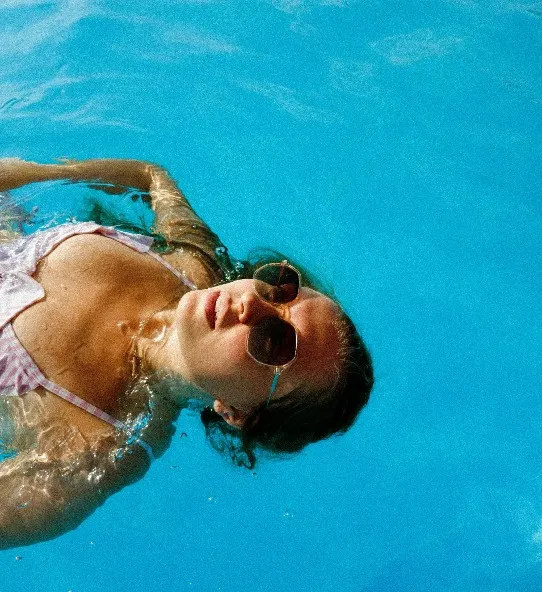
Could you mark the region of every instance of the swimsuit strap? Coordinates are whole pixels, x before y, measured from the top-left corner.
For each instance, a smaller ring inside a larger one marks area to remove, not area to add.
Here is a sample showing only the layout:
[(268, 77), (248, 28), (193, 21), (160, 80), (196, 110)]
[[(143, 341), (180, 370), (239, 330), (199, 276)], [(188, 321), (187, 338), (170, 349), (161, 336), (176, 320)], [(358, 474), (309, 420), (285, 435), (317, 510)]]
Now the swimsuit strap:
[(44, 375), (40, 370), (35, 362), (19, 340), (14, 331), (11, 323), (7, 323), (3, 329), (3, 333), (8, 341), (12, 354), (16, 356), (24, 369), (24, 372), (29, 379), (31, 384), (40, 385), (65, 400), (118, 428), (123, 430), (127, 430), (127, 426), (121, 421), (116, 419), (112, 416), (48, 379)]
[[(55, 383), (46, 378), (21, 343), (15, 333), (11, 323), (7, 323), (2, 330), (2, 333), (6, 342), (10, 348), (11, 353), (23, 364), (25, 374), (27, 378), (28, 385), (34, 388), (39, 385), (58, 396), (64, 400), (86, 411), (116, 428), (121, 430), (128, 434), (131, 434), (129, 427), (123, 422), (114, 417)], [(142, 438), (138, 436), (131, 435), (126, 444), (136, 444), (143, 448), (147, 454), (151, 462), (156, 459), (151, 446)]]
[(145, 450), (151, 462), (155, 460), (156, 460), (156, 456), (155, 456), (152, 448), (144, 439), (140, 437), (136, 437), (133, 441), (129, 439), (127, 443), (127, 444), (131, 444), (133, 443), (138, 445)]
[(186, 277), (186, 275), (178, 270), (153, 251), (150, 250), (146, 253), (158, 261), (174, 274), (177, 277), (191, 290), (196, 290), (198, 289), (196, 285)]
[(125, 423), (117, 419), (90, 403), (81, 398), (48, 379), (43, 374), (40, 383), (41, 385), (48, 390), (66, 401), (71, 403), (79, 408), (84, 410), (90, 413), (94, 416), (106, 422), (111, 425), (124, 431), (129, 431)]

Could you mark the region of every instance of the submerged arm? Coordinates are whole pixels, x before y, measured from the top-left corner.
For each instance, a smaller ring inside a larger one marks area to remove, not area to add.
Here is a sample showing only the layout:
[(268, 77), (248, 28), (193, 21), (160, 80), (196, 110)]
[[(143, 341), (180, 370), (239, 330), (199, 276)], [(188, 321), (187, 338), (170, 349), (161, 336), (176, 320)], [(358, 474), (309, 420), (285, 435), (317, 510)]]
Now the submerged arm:
[(2, 158), (0, 162), (0, 191), (14, 189), (30, 183), (55, 180), (98, 182), (134, 188), (149, 193), (152, 206), (156, 216), (155, 227), (168, 241), (186, 240), (186, 229), (203, 229), (212, 234), (205, 223), (198, 217), (179, 188), (166, 169), (150, 162), (126, 159), (94, 159), (56, 164), (43, 164), (21, 160), (16, 158)]
[(193, 210), (188, 201), (167, 170), (157, 165), (144, 161), (125, 159), (94, 159), (46, 165), (12, 158), (0, 159), (0, 191), (17, 188), (29, 183), (52, 180), (63, 180), (97, 182), (130, 187), (149, 193), (152, 207), (155, 213), (155, 230), (160, 233), (170, 244), (195, 248), (203, 254), (208, 263), (218, 271), (216, 264), (216, 249), (223, 246), (218, 237)]
[(0, 507), (0, 550), (31, 544), (51, 539), (75, 528), (113, 493), (142, 477), (149, 465), (142, 451), (134, 450), (132, 454), (126, 454), (122, 460), (113, 460), (107, 455), (98, 457), (91, 451), (85, 452), (69, 462), (39, 458), (32, 451), (24, 452), (13, 458), (0, 463), (0, 496), (2, 500)]
[(94, 159), (83, 161), (75, 161), (56, 164), (44, 164), (13, 158), (1, 158), (0, 163), (0, 191), (4, 191), (17, 188), (30, 183), (54, 180), (95, 181), (127, 186), (146, 191), (150, 189), (150, 168), (155, 165), (141, 161), (116, 159)]

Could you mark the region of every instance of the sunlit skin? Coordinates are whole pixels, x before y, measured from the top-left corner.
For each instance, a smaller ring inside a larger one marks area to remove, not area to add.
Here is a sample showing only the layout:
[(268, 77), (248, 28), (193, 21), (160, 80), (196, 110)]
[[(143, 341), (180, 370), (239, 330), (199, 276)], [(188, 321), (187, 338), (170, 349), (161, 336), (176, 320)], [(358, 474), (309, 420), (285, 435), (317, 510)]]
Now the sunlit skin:
[[(296, 326), (298, 339), (297, 358), (281, 373), (273, 399), (284, 397), (302, 385), (306, 397), (319, 388), (333, 387), (338, 371), (339, 338), (336, 325), (340, 310), (327, 296), (303, 287), (296, 301), (276, 308), (256, 296), (253, 280), (243, 280), (189, 292), (189, 285), (211, 286), (222, 279), (221, 270), (212, 263), (216, 238), (193, 211), (169, 173), (155, 164), (132, 160), (102, 159), (46, 165), (13, 159), (0, 159), (0, 190), (10, 190), (30, 183), (58, 179), (99, 182), (141, 190), (148, 196), (155, 215), (154, 227), (172, 247), (162, 258), (186, 277), (185, 283), (153, 257), (99, 234), (80, 234), (66, 239), (40, 260), (32, 277), (44, 288), (45, 296), (18, 313), (11, 323), (16, 336), (46, 377), (117, 418), (131, 418), (152, 408), (148, 423), (137, 434), (141, 440), (134, 440), (97, 417), (42, 387), (10, 399), (10, 409), (23, 427), (20, 453), (0, 463), (0, 549), (46, 540), (75, 527), (111, 494), (143, 476), (151, 463), (147, 446), (156, 458), (162, 455), (173, 437), (173, 425), (188, 396), (199, 396), (230, 424), (241, 428), (248, 414), (268, 399), (275, 368), (258, 364), (246, 351), (247, 334), (261, 319), (277, 315)], [(146, 395), (147, 373), (164, 370), (183, 377), (197, 388), (154, 389), (148, 406), (136, 396), (132, 399), (131, 385), (142, 386), (141, 396)]]
[(317, 388), (333, 383), (337, 368), (338, 336), (334, 323), (340, 313), (338, 306), (329, 298), (309, 288), (302, 288), (296, 301), (283, 307), (276, 307), (264, 301), (255, 293), (253, 280), (239, 280), (218, 287), (190, 292), (184, 295), (175, 309), (160, 315), (166, 329), (163, 338), (158, 341), (142, 339), (138, 345), (140, 352), (153, 368), (168, 368), (178, 373), (217, 400), (214, 407), (226, 420), (235, 425), (241, 425), (245, 415), (267, 398), (273, 378), (274, 368), (256, 363), (246, 351), (246, 340), (250, 329), (263, 318), (271, 316), (283, 316), (297, 328), (298, 338), (297, 358), (281, 375), (273, 398), (280, 398), (306, 382)]

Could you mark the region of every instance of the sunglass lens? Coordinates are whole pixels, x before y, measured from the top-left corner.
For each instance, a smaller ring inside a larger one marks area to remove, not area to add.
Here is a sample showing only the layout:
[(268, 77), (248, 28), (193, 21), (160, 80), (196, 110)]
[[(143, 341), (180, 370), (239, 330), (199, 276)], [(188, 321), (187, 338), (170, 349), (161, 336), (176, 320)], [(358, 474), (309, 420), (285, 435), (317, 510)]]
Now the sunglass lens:
[(247, 346), (248, 351), (253, 358), (262, 363), (274, 366), (282, 366), (290, 362), (295, 358), (297, 341), (295, 329), (291, 324), (277, 317), (268, 317), (259, 322), (258, 324), (251, 328), (249, 335)]
[(270, 264), (264, 266), (257, 270), (254, 276), (256, 290), (259, 295), (266, 300), (273, 303), (280, 304), (294, 301), (298, 294), (300, 283), (300, 278), (298, 272), (288, 265), (282, 264)]

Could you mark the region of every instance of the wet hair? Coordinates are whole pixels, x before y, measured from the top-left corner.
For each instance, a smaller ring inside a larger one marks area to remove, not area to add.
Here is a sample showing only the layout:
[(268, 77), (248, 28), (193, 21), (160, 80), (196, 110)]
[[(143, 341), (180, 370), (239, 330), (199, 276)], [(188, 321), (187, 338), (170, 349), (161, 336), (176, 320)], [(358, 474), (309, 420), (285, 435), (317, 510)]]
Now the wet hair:
[[(302, 385), (283, 397), (271, 400), (268, 406), (264, 402), (250, 413), (241, 428), (232, 427), (210, 408), (205, 408), (200, 415), (211, 447), (230, 456), (234, 464), (252, 469), (256, 463), (258, 450), (279, 454), (298, 452), (308, 445), (336, 434), (343, 434), (352, 426), (363, 407), (367, 404), (374, 380), (372, 361), (369, 352), (351, 319), (343, 311), (335, 324), (338, 332), (340, 345), (336, 382), (326, 388), (312, 388), (307, 385)], [(274, 251), (257, 251), (243, 264), (241, 277), (251, 277), (254, 269), (268, 262), (281, 260), (287, 258)], [(327, 295), (336, 301), (304, 268), (292, 263), (302, 274), (303, 284)]]
[[(258, 451), (265, 451), (278, 455), (298, 452), (308, 445), (336, 434), (344, 433), (352, 426), (363, 407), (367, 404), (374, 380), (371, 357), (358, 331), (350, 318), (343, 311), (335, 325), (338, 333), (340, 345), (336, 381), (327, 388), (311, 388), (307, 385), (302, 385), (285, 396), (271, 400), (268, 406), (264, 403), (253, 410), (246, 419), (241, 429), (231, 426), (209, 407), (201, 411), (201, 418), (208, 440), (212, 447), (230, 457), (234, 464), (252, 469), (256, 465)], [(233, 281), (237, 279), (252, 278), (254, 270), (267, 263), (288, 259), (301, 273), (303, 285), (314, 289), (337, 301), (329, 287), (323, 285), (305, 268), (277, 251), (266, 249), (253, 250), (246, 261), (238, 261), (231, 258), (223, 245), (215, 250), (218, 264), (226, 281)], [(154, 247), (160, 252), (168, 250), (168, 241), (160, 235), (151, 232), (144, 225), (119, 218), (118, 213), (108, 211), (101, 203), (90, 200), (90, 210), (86, 217), (104, 225), (114, 225), (120, 229), (154, 236)], [(145, 197), (137, 193), (129, 195), (132, 200)]]

